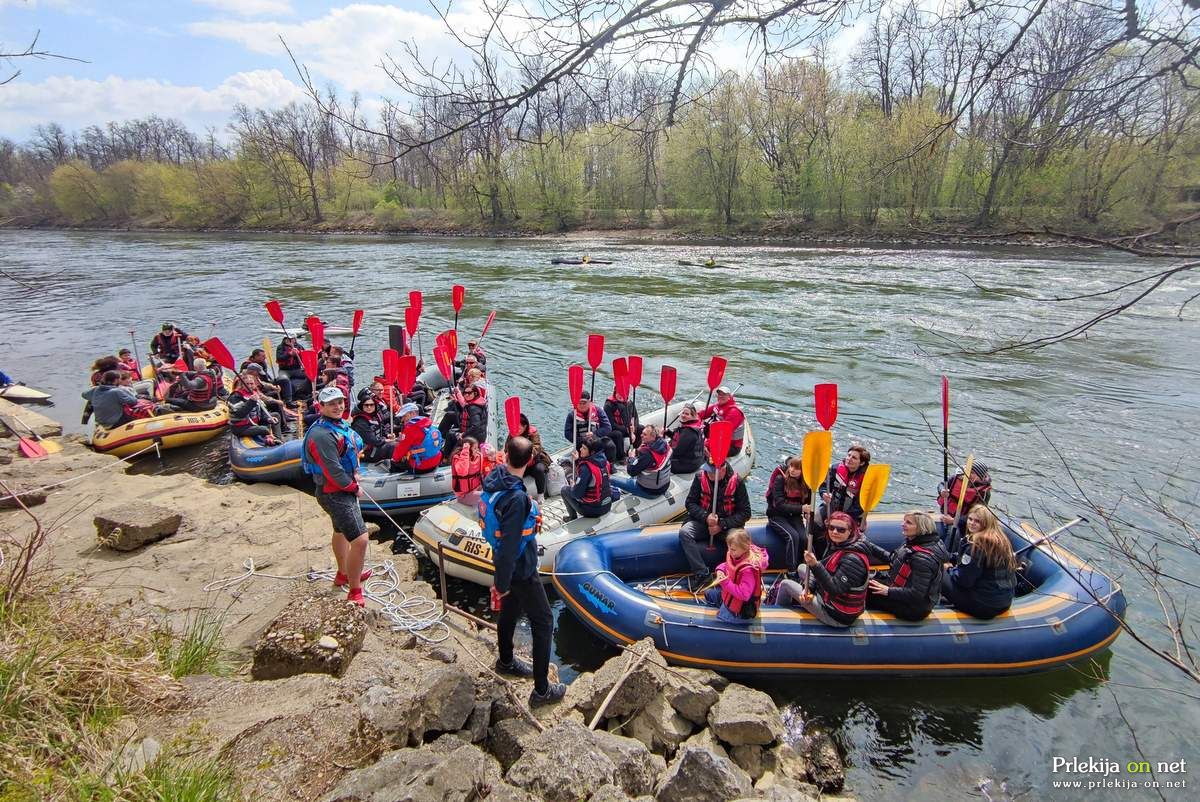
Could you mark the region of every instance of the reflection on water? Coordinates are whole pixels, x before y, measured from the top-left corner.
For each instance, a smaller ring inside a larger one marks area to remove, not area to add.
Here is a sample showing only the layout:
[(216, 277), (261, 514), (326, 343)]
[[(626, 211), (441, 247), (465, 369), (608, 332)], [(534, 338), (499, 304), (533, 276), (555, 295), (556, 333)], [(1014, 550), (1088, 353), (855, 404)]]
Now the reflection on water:
[[(389, 322), (401, 322), (411, 288), (424, 290), (421, 340), (427, 357), (436, 334), (452, 325), (451, 284), (468, 287), (459, 332), (475, 336), (491, 309), (499, 315), (485, 342), (493, 377), (506, 395), (515, 393), (551, 448), (560, 446), (568, 363), (582, 361), (587, 332), (605, 333), (607, 356), (641, 353), (647, 361), (638, 400), (647, 414), (656, 407), (659, 367), (666, 362), (679, 369), (679, 397), (704, 396), (708, 357), (718, 352), (730, 360), (726, 382), (735, 386), (755, 426), (760, 461), (748, 485), (756, 514), (764, 512), (764, 483), (774, 460), (797, 450), (805, 431), (814, 428), (812, 384), (837, 381), (840, 392), (835, 448), (861, 442), (894, 470), (884, 506), (894, 510), (929, 505), (941, 474), (939, 383), (945, 373), (952, 387), (951, 447), (961, 460), (969, 451), (992, 466), (997, 506), (1012, 514), (1063, 520), (1077, 511), (1058, 456), (1042, 436), (1046, 432), (1096, 501), (1114, 506), (1136, 478), (1150, 477), (1182, 460), (1167, 490), (1172, 498), (1195, 501), (1199, 471), (1187, 448), (1163, 466), (1161, 444), (1200, 430), (1200, 365), (1194, 319), (1177, 320), (1178, 304), (1200, 289), (1200, 275), (1188, 275), (1088, 337), (1032, 353), (966, 356), (957, 351), (1054, 332), (1093, 315), (1106, 298), (1051, 305), (1037, 299), (1094, 292), (1154, 265), (1117, 254), (1060, 249), (802, 247), (646, 242), (624, 239), (483, 240), (0, 231), (0, 270), (36, 287), (35, 292), (5, 284), (5, 325), (0, 330), (0, 369), (56, 395), (51, 413), (79, 432), (80, 397), (91, 359), (129, 344), (131, 327), (142, 349), (164, 320), (203, 336), (214, 330), (239, 358), (258, 345), (271, 322), (262, 305), (271, 295), (282, 301), (290, 326), (311, 310), (334, 325), (348, 325), (354, 308), (368, 310), (355, 358), (361, 375), (378, 371)], [(799, 679), (770, 686), (799, 720), (833, 730), (852, 761), (851, 785), (863, 797), (964, 798), (982, 781), (1005, 782), (1013, 793), (1047, 797), (1049, 754), (1132, 756), (1127, 729), (1106, 691), (1073, 670), (1030, 677), (983, 680)], [(1196, 718), (1171, 695), (1120, 691), (1146, 754), (1184, 759), (1195, 739)], [(567, 677), (594, 667), (611, 654), (556, 604), (555, 652)], [(190, 472), (229, 482), (224, 439), (138, 462), (137, 471)], [(1110, 665), (1114, 687), (1176, 683), (1126, 637)], [(1144, 626), (1158, 607), (1135, 577), (1124, 577), (1131, 621)], [(453, 603), (487, 617), (486, 593), (452, 579), (448, 592)], [(616, 261), (605, 267), (550, 266), (549, 258), (573, 252)], [(719, 271), (676, 264), (711, 256), (736, 269)], [(1104, 558), (1078, 537), (1067, 541), (1087, 557)], [(606, 397), (612, 380), (605, 364), (596, 389)]]

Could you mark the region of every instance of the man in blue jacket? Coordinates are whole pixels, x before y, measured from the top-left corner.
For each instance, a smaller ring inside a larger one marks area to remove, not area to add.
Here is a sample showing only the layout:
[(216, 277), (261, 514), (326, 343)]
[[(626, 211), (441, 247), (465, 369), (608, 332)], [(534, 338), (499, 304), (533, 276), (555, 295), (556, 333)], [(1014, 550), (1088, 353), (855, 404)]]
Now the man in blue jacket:
[[(528, 438), (517, 436), (509, 439), (505, 451), (505, 464), (498, 465), (484, 479), (478, 509), (482, 533), (493, 549), (494, 573), (493, 595), (500, 598), (500, 614), (497, 624), (499, 653), (495, 669), (498, 673), (535, 679), (529, 702), (532, 707), (561, 700), (567, 691), (564, 683), (550, 682), (548, 674), (553, 622), (549, 602), (538, 575), (538, 551), (536, 535), (541, 523), (537, 505), (526, 493), (523, 477), (532, 456), (533, 446)], [(513, 637), (517, 621), (523, 612), (529, 618), (533, 644), (532, 665), (513, 654)]]
[(318, 396), (321, 417), (306, 431), (302, 447), (302, 470), (313, 478), (317, 503), (329, 516), (333, 526), (332, 547), (337, 565), (337, 574), (334, 580), (335, 587), (349, 586), (347, 601), (361, 607), (365, 606), (361, 584), (372, 575), (363, 569), (368, 545), (365, 524), (358, 501), (359, 487), (356, 474), (359, 466), (358, 453), (364, 446), (361, 438), (342, 417), (347, 400), (340, 388), (331, 385), (322, 389)]

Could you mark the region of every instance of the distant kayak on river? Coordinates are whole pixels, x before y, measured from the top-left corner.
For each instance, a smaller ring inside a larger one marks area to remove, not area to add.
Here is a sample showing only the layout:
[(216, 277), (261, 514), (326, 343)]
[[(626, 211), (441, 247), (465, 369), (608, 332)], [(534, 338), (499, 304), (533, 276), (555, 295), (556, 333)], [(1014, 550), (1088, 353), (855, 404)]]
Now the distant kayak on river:
[(606, 265), (613, 264), (613, 261), (600, 260), (592, 259), (586, 256), (581, 258), (555, 258), (550, 260), (550, 264), (561, 265)]
[(736, 269), (736, 266), (728, 264), (718, 263), (714, 261), (698, 262), (694, 262), (686, 260), (678, 260), (678, 264), (682, 266), (686, 266), (701, 267), (711, 269)]

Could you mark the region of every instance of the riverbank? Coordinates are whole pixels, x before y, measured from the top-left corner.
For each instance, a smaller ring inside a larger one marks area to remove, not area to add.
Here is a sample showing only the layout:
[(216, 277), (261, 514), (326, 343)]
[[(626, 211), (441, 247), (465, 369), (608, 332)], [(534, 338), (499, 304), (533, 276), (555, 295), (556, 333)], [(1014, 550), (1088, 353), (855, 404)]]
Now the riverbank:
[[(1085, 238), (1097, 240), (1132, 236), (1131, 232), (1109, 232), (1096, 229), (1063, 230), (1053, 226), (1030, 229), (1013, 227), (984, 230), (965, 224), (941, 229), (904, 226), (852, 228), (846, 229), (816, 226), (798, 228), (776, 225), (747, 225), (736, 229), (707, 226), (588, 226), (566, 231), (548, 232), (537, 227), (464, 225), (441, 221), (405, 226), (377, 227), (369, 218), (356, 222), (341, 221), (309, 225), (288, 224), (228, 227), (167, 225), (160, 222), (128, 223), (109, 225), (32, 224), (0, 223), (0, 229), (42, 231), (119, 232), (175, 234), (183, 233), (249, 235), (367, 236), (371, 237), (434, 238), (527, 239), (568, 244), (606, 238), (624, 242), (726, 246), (775, 245), (871, 247), (965, 247), (990, 246), (1021, 247), (1103, 247)], [(1183, 247), (1190, 239), (1166, 244)]]
[[(1, 494), (31, 492), (30, 508), (0, 511), (6, 561), (0, 576), (14, 592), (0, 619), (0, 653), (8, 665), (28, 664), (26, 684), (44, 695), (8, 710), (42, 711), (55, 692), (38, 679), (52, 645), (29, 635), (40, 619), (71, 631), (71, 654), (92, 654), (91, 675), (103, 668), (109, 688), (103, 721), (87, 723), (87, 750), (76, 744), (74, 756), (30, 744), (14, 761), (13, 798), (72, 798), (84, 783), (124, 789), (115, 798), (133, 800), (164, 771), (202, 773), (218, 791), (201, 798), (273, 800), (456, 799), (724, 800), (736, 797), (807, 800), (842, 789), (844, 771), (830, 738), (810, 731), (801, 743), (784, 744), (782, 715), (767, 695), (706, 672), (669, 670), (655, 651), (615, 657), (596, 672), (576, 677), (564, 702), (531, 713), (524, 705), (531, 687), (529, 680), (506, 682), (489, 669), (495, 657), (494, 634), (454, 615), (438, 625), (434, 588), (418, 579), (416, 557), (392, 554), (388, 543), (371, 542), (366, 561), (391, 583), (392, 598), (430, 626), (408, 632), (373, 601), (363, 614), (331, 587), (327, 521), (311, 496), (279, 485), (216, 486), (196, 477), (129, 475), (114, 457), (93, 453), (76, 437), (66, 437), (61, 452), (39, 461), (16, 457), (0, 467)], [(180, 650), (204, 648), (206, 657), (176, 672)], [(38, 720), (0, 720), (0, 732), (38, 726)], [(28, 555), (30, 570), (14, 589), (15, 570)], [(33, 769), (39, 764), (57, 769), (50, 777)]]

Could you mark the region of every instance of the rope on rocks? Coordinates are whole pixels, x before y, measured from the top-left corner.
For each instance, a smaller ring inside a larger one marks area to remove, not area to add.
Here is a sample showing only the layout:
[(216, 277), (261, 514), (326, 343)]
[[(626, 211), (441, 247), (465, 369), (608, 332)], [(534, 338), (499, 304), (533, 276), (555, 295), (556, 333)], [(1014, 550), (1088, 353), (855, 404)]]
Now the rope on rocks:
[[(428, 643), (437, 645), (450, 637), (448, 624), (437, 600), (414, 595), (410, 597), (400, 589), (400, 578), (393, 561), (388, 560), (369, 566), (373, 576), (363, 585), (364, 597), (378, 604), (378, 614), (391, 622), (393, 631), (410, 633)], [(278, 575), (259, 571), (251, 557), (243, 561), (243, 573), (211, 582), (204, 586), (204, 592), (230, 590), (254, 578), (259, 578), (283, 581), (332, 582), (336, 573), (335, 569), (313, 570), (300, 574)]]

